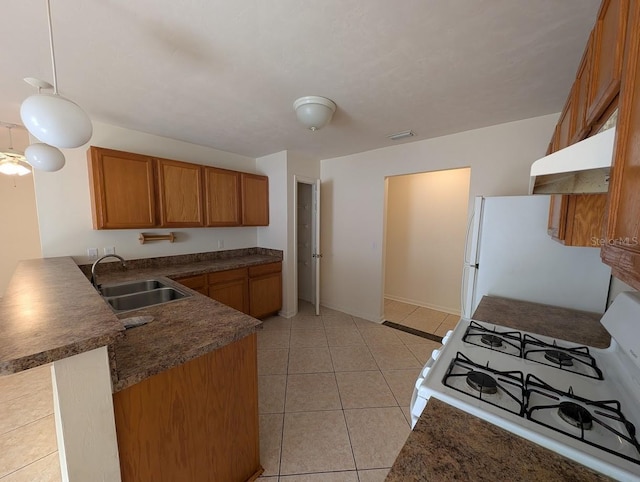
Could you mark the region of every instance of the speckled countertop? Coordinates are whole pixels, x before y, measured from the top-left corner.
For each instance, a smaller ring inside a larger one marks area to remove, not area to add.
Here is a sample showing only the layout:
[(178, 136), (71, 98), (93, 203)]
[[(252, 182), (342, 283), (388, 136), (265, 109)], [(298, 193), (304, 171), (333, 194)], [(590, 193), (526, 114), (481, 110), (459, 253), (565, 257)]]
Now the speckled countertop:
[[(592, 481), (611, 480), (577, 463), (436, 399), (432, 397), (408, 438), (387, 477), (386, 482), (429, 481), (498, 481)], [(608, 347), (611, 338), (598, 321), (601, 315), (502, 298), (484, 296), (473, 316), (474, 319), (571, 341), (601, 347)]]
[[(102, 285), (138, 279), (157, 278), (190, 294), (191, 296), (164, 304), (115, 315), (88, 281), (86, 265), (79, 268), (71, 258), (53, 258), (21, 262), (0, 307), (0, 374), (8, 374), (50, 362), (102, 346), (108, 345), (114, 391), (118, 391), (151, 376), (224, 346), (260, 329), (261, 322), (183, 286), (169, 279), (280, 261), (282, 257), (270, 251), (257, 249), (237, 250), (234, 257), (211, 258), (195, 255), (127, 261), (127, 269), (123, 271), (119, 263), (102, 263), (97, 270), (98, 280)], [(153, 320), (148, 324), (125, 330), (123, 320), (135, 316), (152, 316)]]
[(436, 399), (431, 398), (387, 477), (386, 482), (431, 481), (547, 481), (605, 481), (612, 480), (544, 448)]
[(88, 281), (71, 258), (48, 258), (24, 261), (19, 264), (0, 303), (0, 374), (4, 375), (31, 368), (110, 344), (123, 334), (124, 327)]

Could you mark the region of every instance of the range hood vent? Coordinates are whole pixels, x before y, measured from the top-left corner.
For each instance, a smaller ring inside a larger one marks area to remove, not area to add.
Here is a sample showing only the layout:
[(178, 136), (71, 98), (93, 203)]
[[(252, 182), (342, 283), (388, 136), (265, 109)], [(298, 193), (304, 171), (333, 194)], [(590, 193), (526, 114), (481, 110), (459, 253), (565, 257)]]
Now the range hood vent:
[(530, 194), (561, 194), (584, 193), (604, 193), (608, 192), (609, 175), (611, 167), (616, 128), (612, 128), (551, 154), (534, 162), (531, 167)]

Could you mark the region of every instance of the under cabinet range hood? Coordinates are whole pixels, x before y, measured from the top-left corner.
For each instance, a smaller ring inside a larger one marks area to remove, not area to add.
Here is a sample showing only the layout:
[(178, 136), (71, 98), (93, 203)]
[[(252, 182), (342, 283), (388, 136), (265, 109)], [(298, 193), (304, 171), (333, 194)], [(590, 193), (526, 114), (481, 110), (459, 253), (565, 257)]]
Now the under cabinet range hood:
[(611, 128), (540, 159), (532, 163), (529, 193), (535, 194), (607, 193), (608, 189), (609, 176), (612, 159), (616, 128)]

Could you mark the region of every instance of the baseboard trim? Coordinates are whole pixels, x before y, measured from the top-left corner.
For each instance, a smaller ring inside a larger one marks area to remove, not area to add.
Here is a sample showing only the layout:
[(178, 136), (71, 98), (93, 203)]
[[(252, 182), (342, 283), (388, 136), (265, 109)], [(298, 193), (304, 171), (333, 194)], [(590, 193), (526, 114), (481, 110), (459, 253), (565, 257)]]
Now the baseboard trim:
[(442, 343), (442, 337), (409, 327), (392, 322), (388, 321), (384, 321), (382, 324), (391, 328), (424, 338), (437, 342)]
[(425, 303), (421, 301), (384, 294), (384, 298), (386, 299), (414, 305), (439, 311), (458, 316), (462, 316), (460, 310), (435, 304)]

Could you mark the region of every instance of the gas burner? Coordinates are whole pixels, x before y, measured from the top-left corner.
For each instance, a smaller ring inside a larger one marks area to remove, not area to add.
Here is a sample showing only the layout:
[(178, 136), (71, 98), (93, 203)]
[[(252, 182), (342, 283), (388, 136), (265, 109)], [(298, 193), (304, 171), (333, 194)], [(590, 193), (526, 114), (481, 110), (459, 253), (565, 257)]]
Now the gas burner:
[(544, 358), (558, 365), (563, 366), (573, 366), (573, 356), (569, 355), (564, 352), (557, 350), (545, 350)]
[(526, 418), (542, 426), (605, 451), (609, 453), (640, 465), (640, 445), (636, 437), (636, 427), (623, 416), (621, 403), (616, 400), (590, 400), (575, 394), (570, 387), (568, 393), (553, 387), (534, 375), (530, 374), (526, 376), (525, 389), (527, 405), (525, 412)]
[(471, 320), (462, 338), (463, 342), (516, 357), (522, 357), (522, 336), (520, 332), (516, 331), (498, 331), (495, 327), (490, 329), (475, 321)]
[(555, 340), (551, 343), (544, 342), (526, 333), (523, 338), (522, 349), (522, 357), (527, 360), (531, 361), (583, 376), (599, 380), (604, 380), (602, 372), (597, 365), (596, 360), (589, 352), (589, 348), (585, 346), (575, 347), (565, 347), (558, 345)]
[(503, 344), (502, 340), (499, 336), (492, 334), (483, 334), (480, 339), (482, 343), (491, 347), (499, 347), (503, 346)]
[(467, 397), (471, 397), (512, 413), (522, 417), (524, 413), (524, 374), (520, 371), (499, 371), (491, 368), (487, 365), (479, 365), (458, 351), (456, 357), (452, 359), (442, 381), (445, 386), (462, 394)]
[(573, 426), (586, 430), (590, 430), (592, 427), (593, 418), (588, 410), (577, 404), (572, 402), (561, 402), (558, 409), (558, 415), (566, 422)]
[(467, 384), (473, 389), (479, 392), (487, 394), (494, 394), (498, 392), (497, 384), (496, 380), (488, 374), (482, 372), (476, 371), (472, 371), (467, 374), (466, 379)]

